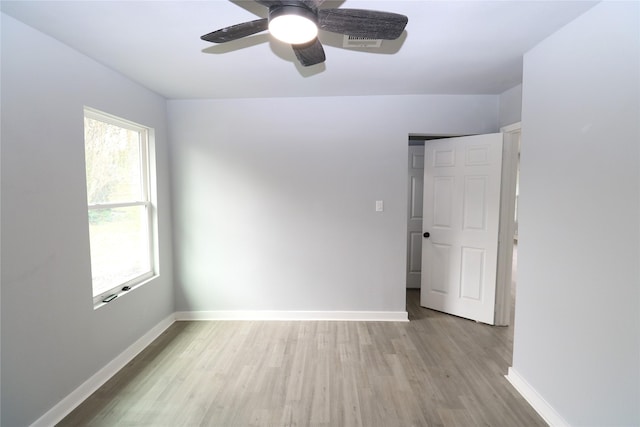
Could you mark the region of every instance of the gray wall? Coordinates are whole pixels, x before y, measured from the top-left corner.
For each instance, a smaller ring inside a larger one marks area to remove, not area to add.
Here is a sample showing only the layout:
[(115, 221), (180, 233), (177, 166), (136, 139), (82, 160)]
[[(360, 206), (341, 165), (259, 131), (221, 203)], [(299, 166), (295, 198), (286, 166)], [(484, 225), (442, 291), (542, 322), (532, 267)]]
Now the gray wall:
[(519, 215), (519, 262), (513, 367), (566, 421), (575, 426), (640, 425), (640, 229), (640, 119), (640, 11), (638, 2), (602, 2), (541, 43), (524, 57), (521, 176)]
[[(1, 92), (2, 124), (1, 195), (2, 263), (1, 267), (2, 415), (2, 426), (23, 426), (32, 423), (174, 310), (172, 284), (169, 183), (166, 126), (166, 105), (163, 99), (71, 49), (2, 14), (2, 61)], [(92, 300), (84, 161), (83, 112), (84, 104), (156, 128), (161, 277), (94, 312)]]
[[(405, 291), (407, 159), (408, 134), (459, 134), (492, 132), (497, 130), (497, 96), (391, 96), (385, 97), (297, 98), (203, 101), (168, 101), (172, 154), (176, 288), (177, 310), (300, 310), (405, 311)], [(375, 212), (375, 200), (384, 200), (384, 213)]]
[(513, 124), (521, 121), (522, 93), (522, 85), (520, 84), (500, 94), (499, 99), (499, 105), (498, 118), (500, 127)]

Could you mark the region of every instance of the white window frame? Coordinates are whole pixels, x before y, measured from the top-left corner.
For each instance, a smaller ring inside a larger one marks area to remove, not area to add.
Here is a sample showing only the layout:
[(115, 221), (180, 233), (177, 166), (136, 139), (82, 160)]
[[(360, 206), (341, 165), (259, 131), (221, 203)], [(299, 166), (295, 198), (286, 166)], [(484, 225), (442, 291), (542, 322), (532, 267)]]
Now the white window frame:
[[(119, 284), (93, 297), (94, 309), (105, 305), (104, 299), (112, 295), (120, 295), (137, 286), (141, 285), (157, 275), (157, 252), (155, 227), (156, 221), (156, 210), (153, 202), (152, 191), (152, 186), (155, 182), (155, 176), (152, 176), (151, 158), (150, 152), (152, 143), (153, 129), (113, 115), (88, 107), (84, 107), (84, 118), (92, 119), (137, 132), (140, 137), (139, 143), (141, 168), (140, 167), (142, 194), (142, 199), (129, 202), (110, 203), (88, 204), (87, 217), (91, 210), (144, 206), (147, 214), (148, 253), (150, 270), (125, 282)], [(130, 287), (127, 291), (123, 291), (123, 287)], [(92, 281), (92, 296), (93, 294), (93, 279)]]

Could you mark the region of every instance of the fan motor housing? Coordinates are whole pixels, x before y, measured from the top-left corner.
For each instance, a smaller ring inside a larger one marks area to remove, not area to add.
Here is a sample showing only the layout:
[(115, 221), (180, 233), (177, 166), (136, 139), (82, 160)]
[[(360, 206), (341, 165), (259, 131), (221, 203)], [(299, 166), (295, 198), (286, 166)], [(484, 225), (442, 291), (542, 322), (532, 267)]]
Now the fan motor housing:
[(294, 15), (303, 17), (310, 20), (315, 24), (318, 25), (317, 15), (315, 12), (303, 4), (284, 4), (280, 5), (274, 5), (269, 8), (269, 22), (278, 17), (286, 15)]

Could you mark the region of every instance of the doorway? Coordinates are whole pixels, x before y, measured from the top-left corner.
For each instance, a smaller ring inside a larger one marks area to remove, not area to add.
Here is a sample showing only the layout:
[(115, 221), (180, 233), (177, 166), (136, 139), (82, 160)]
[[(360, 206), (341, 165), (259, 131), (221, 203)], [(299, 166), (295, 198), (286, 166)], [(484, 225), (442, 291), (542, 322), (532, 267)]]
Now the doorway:
[(407, 254), (406, 277), (406, 289), (419, 289), (421, 285), (422, 234), (423, 216), (423, 192), (424, 170), (424, 140), (410, 140), (408, 150), (408, 195), (407, 218)]
[[(515, 269), (517, 265), (517, 196), (519, 169), (520, 135), (521, 131), (520, 122), (501, 128), (504, 138), (500, 198), (500, 237), (498, 254), (495, 302), (495, 325), (513, 325), (513, 299), (515, 295)], [(425, 142), (430, 140), (457, 137), (453, 135), (409, 135), (408, 180), (407, 232), (406, 285), (407, 289), (419, 289), (421, 285), (422, 219), (422, 197)]]
[(422, 242), (423, 214), (423, 191), (424, 169), (424, 150), (426, 141), (455, 137), (455, 135), (409, 135), (408, 142), (408, 177), (407, 182), (408, 188), (407, 225), (406, 282), (406, 289), (420, 289), (421, 285)]

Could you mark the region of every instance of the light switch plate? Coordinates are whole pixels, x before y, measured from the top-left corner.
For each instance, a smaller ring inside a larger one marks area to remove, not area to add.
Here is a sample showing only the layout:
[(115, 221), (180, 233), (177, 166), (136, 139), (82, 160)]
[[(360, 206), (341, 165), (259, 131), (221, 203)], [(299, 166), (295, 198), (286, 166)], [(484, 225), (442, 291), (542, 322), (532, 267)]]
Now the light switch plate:
[(383, 212), (384, 208), (384, 204), (382, 200), (377, 200), (376, 203), (376, 212)]

